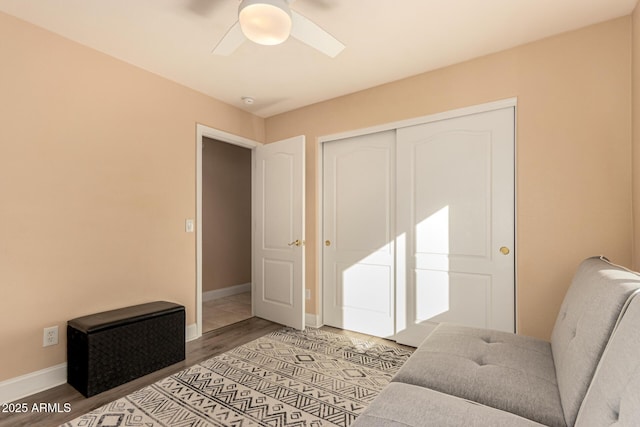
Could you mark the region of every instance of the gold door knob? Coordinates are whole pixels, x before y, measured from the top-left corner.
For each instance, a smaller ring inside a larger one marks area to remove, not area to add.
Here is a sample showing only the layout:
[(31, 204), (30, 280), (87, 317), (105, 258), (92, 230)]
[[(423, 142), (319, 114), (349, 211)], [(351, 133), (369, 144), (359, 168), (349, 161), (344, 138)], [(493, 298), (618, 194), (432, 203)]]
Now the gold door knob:
[(331, 245), (331, 241), (330, 240), (326, 240), (325, 242), (325, 246), (329, 246)]
[(510, 249), (508, 247), (504, 246), (500, 248), (500, 252), (504, 255), (508, 255), (510, 253)]

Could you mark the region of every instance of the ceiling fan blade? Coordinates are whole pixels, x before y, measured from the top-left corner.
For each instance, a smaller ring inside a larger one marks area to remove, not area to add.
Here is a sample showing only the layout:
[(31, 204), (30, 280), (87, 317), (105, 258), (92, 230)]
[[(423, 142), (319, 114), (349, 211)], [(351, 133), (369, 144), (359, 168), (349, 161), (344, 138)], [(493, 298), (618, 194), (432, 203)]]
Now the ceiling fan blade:
[(233, 53), (246, 39), (241, 29), (239, 22), (236, 22), (227, 32), (224, 37), (220, 40), (211, 53), (218, 55), (227, 56)]
[(335, 1), (336, 0), (307, 0), (304, 2), (312, 7), (323, 10), (329, 10), (336, 6)]
[(291, 35), (297, 39), (308, 45), (333, 58), (339, 54), (346, 46), (330, 34), (308, 19), (291, 9), (292, 19), (292, 26)]
[(222, 0), (189, 0), (187, 6), (190, 11), (198, 15), (207, 16), (211, 14), (215, 8), (219, 6)]

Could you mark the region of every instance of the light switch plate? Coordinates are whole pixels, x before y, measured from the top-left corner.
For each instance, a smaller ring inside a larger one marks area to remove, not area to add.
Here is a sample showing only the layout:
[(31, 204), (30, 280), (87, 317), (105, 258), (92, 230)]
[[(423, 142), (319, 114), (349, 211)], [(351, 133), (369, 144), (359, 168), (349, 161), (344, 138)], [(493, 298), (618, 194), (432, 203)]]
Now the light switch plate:
[(185, 222), (185, 232), (190, 233), (194, 232), (194, 220), (192, 219), (186, 219)]

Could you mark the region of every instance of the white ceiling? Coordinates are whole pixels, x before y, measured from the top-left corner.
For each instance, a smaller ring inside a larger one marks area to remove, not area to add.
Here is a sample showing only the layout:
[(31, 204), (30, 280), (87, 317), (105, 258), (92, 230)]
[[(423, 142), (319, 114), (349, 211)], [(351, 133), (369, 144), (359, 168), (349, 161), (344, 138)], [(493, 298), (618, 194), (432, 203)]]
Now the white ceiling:
[[(247, 41), (233, 54), (227, 57), (212, 55), (211, 50), (236, 20), (238, 0), (0, 0), (0, 10), (260, 116), (266, 117), (518, 45), (631, 13), (638, 0), (295, 0), (291, 7), (318, 24), (345, 44), (347, 48), (333, 60), (292, 38), (280, 46), (260, 46)], [(255, 103), (249, 106), (242, 104), (241, 96), (255, 97)]]

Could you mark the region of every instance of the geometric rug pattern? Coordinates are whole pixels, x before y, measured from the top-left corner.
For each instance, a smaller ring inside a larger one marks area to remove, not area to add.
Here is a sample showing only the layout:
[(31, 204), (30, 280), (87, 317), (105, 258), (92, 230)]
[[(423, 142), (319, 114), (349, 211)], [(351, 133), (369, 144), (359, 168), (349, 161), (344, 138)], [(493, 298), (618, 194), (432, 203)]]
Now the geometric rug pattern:
[(348, 427), (389, 381), (413, 351), (311, 328), (300, 331), (289, 328), (284, 328), (184, 370), (64, 424), (69, 427), (149, 427), (153, 426), (174, 427), (246, 427), (250, 426), (281, 427), (312, 427), (331, 426)]

